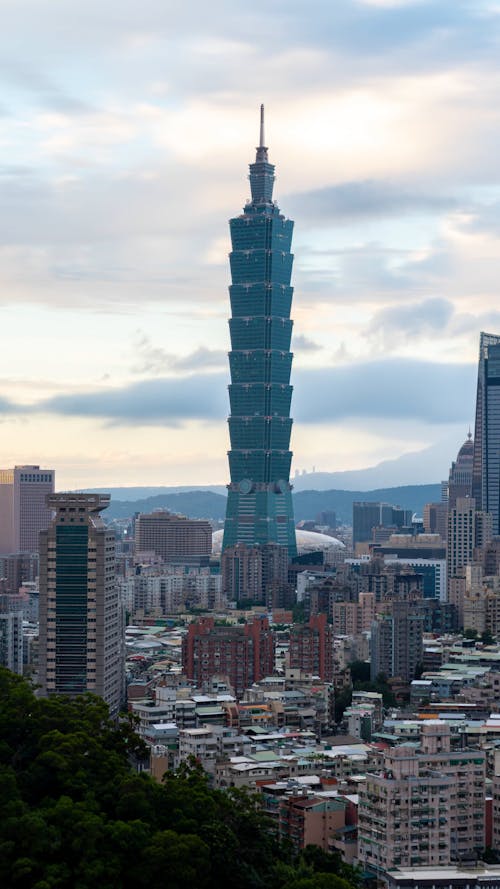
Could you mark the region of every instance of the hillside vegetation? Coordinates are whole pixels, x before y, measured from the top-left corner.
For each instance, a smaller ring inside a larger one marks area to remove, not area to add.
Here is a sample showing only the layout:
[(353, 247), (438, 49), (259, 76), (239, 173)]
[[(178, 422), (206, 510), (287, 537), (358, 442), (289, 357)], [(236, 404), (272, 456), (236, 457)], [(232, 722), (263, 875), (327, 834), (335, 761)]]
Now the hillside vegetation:
[(163, 785), (131, 768), (144, 757), (145, 749), (127, 721), (118, 729), (109, 719), (105, 704), (91, 694), (71, 700), (60, 698), (38, 699), (26, 682), (0, 667), (0, 885), (9, 889), (161, 889), (267, 889), (352, 889), (356, 875), (336, 858), (312, 846), (297, 857), (275, 840), (254, 796), (241, 791), (210, 790), (205, 773), (194, 763), (166, 776)]

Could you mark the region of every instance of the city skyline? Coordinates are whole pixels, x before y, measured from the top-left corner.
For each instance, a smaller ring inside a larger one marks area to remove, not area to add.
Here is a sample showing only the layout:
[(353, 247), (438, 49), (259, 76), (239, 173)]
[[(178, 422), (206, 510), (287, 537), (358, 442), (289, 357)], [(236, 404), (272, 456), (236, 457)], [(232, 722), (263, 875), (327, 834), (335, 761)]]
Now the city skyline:
[(56, 467), (60, 488), (126, 484), (227, 483), (227, 288), (228, 218), (246, 196), (242, 175), (259, 103), (266, 103), (269, 142), (279, 163), (278, 200), (299, 223), (295, 252), (294, 427), (294, 466), (334, 471), (357, 469), (443, 442), (443, 468), (429, 459), (429, 482), (442, 476), (474, 416), (477, 344), (480, 330), (498, 330), (497, 291), (500, 266), (497, 67), (500, 7), (495, 3), (341, 0), (334, 9), (319, 1), (306, 11), (297, 3), (276, 7), (221, 4), (192, 14), (152, 0), (140, 12), (131, 1), (105, 10), (94, 0), (56, 9), (45, 0), (30, 0), (5, 10), (3, 72), (8, 87), (0, 105), (1, 187), (4, 209), (0, 251), (0, 329), (4, 332), (0, 362), (0, 466), (37, 462)]

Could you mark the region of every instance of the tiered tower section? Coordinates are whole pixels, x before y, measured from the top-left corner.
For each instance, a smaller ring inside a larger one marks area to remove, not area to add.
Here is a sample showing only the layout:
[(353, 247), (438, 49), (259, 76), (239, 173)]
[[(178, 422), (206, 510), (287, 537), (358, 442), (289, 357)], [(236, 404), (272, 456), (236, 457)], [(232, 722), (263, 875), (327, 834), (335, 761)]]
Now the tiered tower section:
[(261, 106), (260, 142), (257, 150), (255, 163), (250, 164), (251, 201), (245, 206), (243, 214), (230, 220), (232, 248), (230, 262), (232, 283), (229, 288), (232, 314), (230, 321), (231, 351), (229, 355), (231, 382), (229, 387), (230, 407), (229, 427), (231, 448), (228, 455), (231, 481), (229, 485), (223, 548), (240, 543), (249, 545), (275, 543), (288, 547), (289, 556), (296, 555), (296, 545), (291, 486), (289, 481), (292, 453), (289, 448), (292, 422), (290, 415), (292, 388), (290, 381), (292, 358), (290, 347), (292, 328), (290, 314), (293, 290), (290, 284), (293, 257), (290, 251), (294, 224), (282, 215), (272, 198), (275, 168), (268, 160), (268, 150), (264, 144), (264, 114)]

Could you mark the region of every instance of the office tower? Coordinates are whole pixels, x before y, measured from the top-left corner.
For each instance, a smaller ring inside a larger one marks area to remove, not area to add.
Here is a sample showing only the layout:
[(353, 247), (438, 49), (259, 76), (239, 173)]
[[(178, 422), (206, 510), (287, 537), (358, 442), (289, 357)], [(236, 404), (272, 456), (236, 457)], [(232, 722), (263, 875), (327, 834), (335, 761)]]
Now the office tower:
[(477, 509), (492, 514), (492, 528), (494, 536), (500, 533), (500, 336), (481, 332), (480, 340), (476, 408), (473, 462), (472, 496), (476, 501)]
[(452, 462), (449, 475), (448, 488), (448, 508), (450, 509), (454, 507), (458, 498), (470, 497), (472, 493), (473, 461), (474, 455), (474, 444), (470, 431), (459, 451), (456, 460)]
[(333, 681), (333, 628), (327, 622), (327, 614), (318, 614), (311, 617), (307, 625), (294, 625), (290, 632), (290, 642), (289, 649), (290, 667), (318, 677), (328, 682)]
[(173, 514), (165, 510), (159, 510), (149, 514), (139, 514), (135, 521), (135, 548), (136, 554), (150, 552), (162, 559), (165, 563), (189, 561), (195, 562), (201, 559), (208, 561), (212, 551), (212, 528), (210, 522), (206, 520), (191, 519), (184, 516)]
[(230, 478), (222, 549), (241, 543), (251, 546), (273, 542), (286, 546), (290, 557), (297, 555), (291, 488), (289, 480), (292, 454), (289, 448), (292, 422), (290, 412), (292, 389), (290, 382), (292, 355), (290, 348), (292, 325), (290, 314), (293, 289), (290, 285), (293, 258), (290, 250), (294, 223), (285, 218), (272, 198), (274, 179), (274, 165), (270, 164), (264, 141), (263, 107), (261, 107), (260, 139), (255, 162), (250, 165), (251, 200), (246, 204), (243, 214), (230, 220), (232, 249), (230, 260), (232, 282), (229, 288), (232, 314), (230, 321), (231, 350), (229, 356), (231, 383), (229, 387), (230, 408), (229, 427), (231, 448), (229, 454)]
[(355, 501), (353, 505), (353, 544), (372, 541), (374, 528), (382, 527), (389, 528), (401, 528), (411, 525), (412, 517), (412, 510), (407, 510), (384, 503), (367, 501), (363, 502)]
[(324, 510), (317, 514), (316, 519), (316, 524), (320, 526), (326, 526), (332, 530), (336, 530), (336, 515), (335, 511), (331, 510)]
[(59, 493), (48, 496), (48, 505), (56, 514), (48, 529), (40, 533), (40, 613), (39, 678), (42, 694), (66, 694), (71, 696), (90, 691), (102, 697), (109, 706), (112, 715), (116, 715), (122, 702), (124, 677), (123, 652), (123, 619), (115, 575), (115, 535), (106, 528), (100, 513), (110, 502), (110, 495)]
[(197, 687), (207, 691), (214, 676), (227, 676), (236, 696), (241, 696), (246, 688), (274, 672), (274, 633), (270, 630), (267, 618), (255, 618), (252, 623), (234, 626), (215, 626), (214, 619), (207, 617), (189, 625), (187, 636), (182, 639), (182, 658), (183, 668), (188, 678), (196, 683)]
[(21, 552), (34, 553), (38, 551), (39, 533), (48, 527), (52, 515), (46, 503), (46, 496), (54, 492), (55, 470), (42, 469), (38, 466), (26, 465), (0, 471), (0, 555)]

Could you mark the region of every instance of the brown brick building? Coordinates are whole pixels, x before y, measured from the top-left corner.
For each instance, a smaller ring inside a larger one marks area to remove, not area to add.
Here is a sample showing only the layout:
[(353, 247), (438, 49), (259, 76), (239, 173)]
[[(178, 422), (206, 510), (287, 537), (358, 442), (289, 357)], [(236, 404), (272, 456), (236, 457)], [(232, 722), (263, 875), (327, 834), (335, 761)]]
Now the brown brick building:
[(187, 636), (183, 640), (182, 656), (183, 668), (188, 678), (196, 682), (199, 688), (208, 688), (210, 680), (214, 675), (227, 676), (231, 685), (238, 696), (253, 683), (274, 672), (274, 633), (270, 630), (267, 618), (255, 618), (250, 624), (231, 626), (216, 626), (213, 618), (207, 617), (189, 625)]

